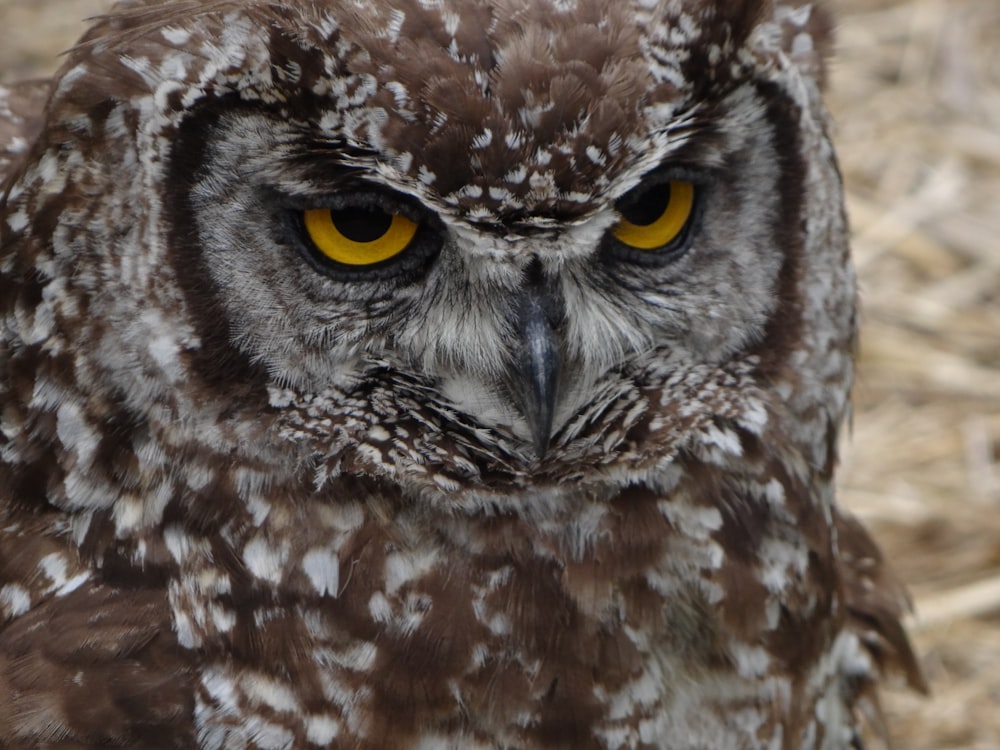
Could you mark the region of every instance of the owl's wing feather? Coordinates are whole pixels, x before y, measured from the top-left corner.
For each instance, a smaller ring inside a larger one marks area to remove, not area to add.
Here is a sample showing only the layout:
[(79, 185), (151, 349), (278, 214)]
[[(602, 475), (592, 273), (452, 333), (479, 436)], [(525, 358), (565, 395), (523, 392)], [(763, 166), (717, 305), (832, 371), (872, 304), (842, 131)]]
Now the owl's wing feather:
[(20, 83), (8, 86), (0, 86), (0, 186), (4, 183), (25, 157), (41, 126), (45, 103), (49, 95), (51, 85), (48, 80), (39, 80)]
[[(880, 675), (900, 674), (912, 689), (928, 695), (929, 689), (903, 624), (903, 617), (912, 607), (907, 592), (884, 559), (880, 550), (868, 532), (855, 517), (842, 510), (838, 514), (836, 524), (840, 554), (837, 560), (844, 588), (849, 627), (856, 632)], [(877, 687), (868, 677), (858, 686), (858, 706), (864, 710), (876, 731), (888, 742), (888, 733), (882, 718)]]
[(72, 592), (51, 597), (0, 631), (0, 746), (7, 748), (84, 748), (102, 744), (165, 748), (194, 747), (195, 741), (191, 724), (194, 706), (191, 677), (171, 629), (169, 604), (163, 590), (128, 591), (87, 583)]
[(911, 603), (905, 588), (884, 559), (881, 551), (868, 532), (856, 518), (841, 510), (836, 521), (841, 555), (838, 560), (845, 585), (846, 603), (854, 629), (861, 634), (881, 672), (900, 671), (913, 689), (926, 693), (928, 688), (902, 623), (905, 614), (911, 610)]

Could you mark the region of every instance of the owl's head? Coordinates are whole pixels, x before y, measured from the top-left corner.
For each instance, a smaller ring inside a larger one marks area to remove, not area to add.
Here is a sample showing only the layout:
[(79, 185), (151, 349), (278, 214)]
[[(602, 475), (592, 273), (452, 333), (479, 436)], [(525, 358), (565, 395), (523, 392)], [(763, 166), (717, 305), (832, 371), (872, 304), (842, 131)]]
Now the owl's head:
[[(135, 409), (181, 421), (195, 414), (229, 415), (243, 403), (297, 439), (280, 412), (357, 416), (367, 429), (438, 430), (498, 448), (512, 464), (537, 466), (586, 439), (612, 450), (638, 443), (632, 428), (708, 401), (730, 382), (779, 394), (774, 403), (801, 419), (839, 423), (849, 388), (853, 303), (837, 177), (818, 96), (825, 18), (805, 4), (763, 2), (535, 0), (362, 3), (331, 2), (130, 3), (100, 22), (73, 53), (54, 89), (46, 134), (11, 201), (33, 201), (40, 266), (62, 278), (80, 310), (103, 322), (82, 331), (90, 369)], [(55, 195), (72, 203), (55, 217), (43, 205)], [(830, 448), (826, 435), (801, 440), (819, 454)]]

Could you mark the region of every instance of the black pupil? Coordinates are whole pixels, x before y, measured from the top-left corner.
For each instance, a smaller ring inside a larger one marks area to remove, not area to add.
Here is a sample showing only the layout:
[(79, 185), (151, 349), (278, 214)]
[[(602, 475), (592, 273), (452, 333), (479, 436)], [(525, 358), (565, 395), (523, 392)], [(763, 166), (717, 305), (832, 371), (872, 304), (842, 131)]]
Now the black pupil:
[(669, 183), (648, 188), (637, 200), (631, 202), (620, 210), (621, 215), (630, 223), (640, 226), (647, 226), (652, 224), (662, 216), (670, 202), (671, 192)]
[(378, 209), (346, 208), (339, 210), (331, 210), (332, 222), (339, 232), (348, 239), (360, 243), (365, 243), (374, 241), (385, 235), (393, 220), (392, 215)]

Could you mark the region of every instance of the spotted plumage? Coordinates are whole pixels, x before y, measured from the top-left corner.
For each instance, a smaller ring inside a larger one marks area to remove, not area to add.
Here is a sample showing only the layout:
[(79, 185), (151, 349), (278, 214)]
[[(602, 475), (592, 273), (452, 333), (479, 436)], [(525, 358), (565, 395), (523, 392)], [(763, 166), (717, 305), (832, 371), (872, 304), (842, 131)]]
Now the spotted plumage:
[[(920, 688), (919, 671), (899, 621), (906, 600), (865, 531), (834, 502), (837, 438), (848, 409), (857, 314), (839, 179), (820, 95), (830, 25), (823, 9), (791, 1), (587, 0), (197, 1), (128, 0), (95, 22), (52, 81), (0, 89), (0, 746), (7, 748), (656, 748), (858, 748), (863, 717), (878, 717), (876, 682), (894, 670)], [(377, 262), (357, 262), (373, 243), (400, 236)], [(658, 226), (647, 249), (620, 229), (627, 221), (640, 236)]]

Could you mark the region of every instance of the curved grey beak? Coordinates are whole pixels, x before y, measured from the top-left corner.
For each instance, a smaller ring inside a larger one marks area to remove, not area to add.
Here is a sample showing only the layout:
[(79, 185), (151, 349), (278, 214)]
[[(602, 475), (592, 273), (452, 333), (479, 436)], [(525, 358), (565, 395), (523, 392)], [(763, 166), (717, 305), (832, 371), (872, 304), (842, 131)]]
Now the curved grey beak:
[(547, 283), (540, 262), (535, 260), (528, 269), (524, 293), (518, 311), (518, 326), (520, 349), (514, 353), (516, 357), (512, 383), (515, 398), (531, 430), (533, 446), (537, 457), (543, 457), (549, 445), (557, 400), (561, 366), (561, 358), (557, 333), (563, 314), (561, 296), (555, 285)]

